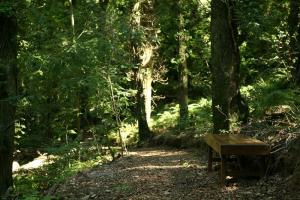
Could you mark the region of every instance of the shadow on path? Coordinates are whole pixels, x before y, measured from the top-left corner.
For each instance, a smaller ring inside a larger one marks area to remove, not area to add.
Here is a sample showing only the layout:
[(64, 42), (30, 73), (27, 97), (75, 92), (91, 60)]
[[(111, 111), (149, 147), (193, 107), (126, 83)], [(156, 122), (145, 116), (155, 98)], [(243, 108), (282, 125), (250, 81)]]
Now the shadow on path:
[(200, 199), (253, 199), (257, 198), (262, 199), (278, 199), (272, 191), (268, 194), (269, 188), (265, 192), (261, 191), (257, 180), (253, 181), (242, 181), (239, 183), (235, 183), (228, 187), (220, 188), (218, 184), (218, 174), (215, 172), (208, 174), (206, 170), (206, 159), (197, 155), (193, 152), (182, 150), (154, 148), (134, 150), (124, 157), (110, 164), (101, 166), (91, 170), (79, 173), (57, 189), (57, 195), (65, 199), (81, 199), (85, 200), (92, 199), (101, 199), (105, 200), (120, 199), (142, 200), (146, 199), (153, 200), (176, 200), (181, 199), (185, 200)]

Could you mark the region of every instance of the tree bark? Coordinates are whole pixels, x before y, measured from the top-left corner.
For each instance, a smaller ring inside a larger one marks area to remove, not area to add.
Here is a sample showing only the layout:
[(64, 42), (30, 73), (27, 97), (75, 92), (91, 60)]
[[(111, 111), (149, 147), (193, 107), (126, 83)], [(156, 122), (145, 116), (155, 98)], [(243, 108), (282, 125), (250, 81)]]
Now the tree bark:
[(297, 45), (297, 55), (296, 59), (295, 66), (294, 65), (295, 71), (294, 76), (296, 84), (299, 86), (300, 86), (300, 19), (299, 22), (298, 29), (297, 42), (298, 40)]
[(239, 112), (239, 114), (246, 113), (243, 115), (248, 116), (248, 107), (247, 105), (241, 96), (239, 89), (239, 74), (240, 58), (237, 40), (237, 28), (236, 23), (234, 20), (233, 5), (232, 1), (212, 0), (211, 7), (211, 60), (212, 68), (211, 66), (212, 74), (212, 100), (213, 122), (214, 126), (213, 133), (219, 133), (225, 131), (229, 131), (230, 127), (230, 114), (233, 112)]
[(138, 121), (139, 139), (142, 141), (149, 139), (151, 135), (151, 132), (149, 126), (151, 115), (151, 111), (152, 89), (151, 85), (152, 81), (152, 69), (150, 68), (144, 68), (140, 69), (139, 70), (137, 76), (137, 113)]
[(289, 46), (290, 44), (290, 58), (292, 62), (293, 67), (292, 69), (292, 73), (294, 80), (297, 85), (300, 85), (300, 21), (299, 17), (300, 11), (300, 4), (298, 0), (290, 0), (290, 5), (289, 3), (290, 10), (288, 18), (288, 30), (290, 41)]
[[(86, 120), (87, 122), (86, 117), (88, 105), (88, 100), (89, 96), (88, 92), (89, 90), (88, 86), (85, 85), (85, 83), (81, 84), (79, 83), (76, 94), (76, 105), (78, 112), (76, 120), (76, 129), (78, 134), (80, 133), (81, 129), (82, 129), (87, 125)], [(77, 1), (75, 0), (69, 0), (70, 10), (70, 21), (72, 32), (72, 43), (75, 45), (77, 42), (76, 35), (75, 16), (74, 12), (77, 6), (76, 7)], [(85, 73), (81, 70), (78, 72), (83, 73)]]
[[(183, 129), (185, 128), (188, 122), (188, 73), (187, 58), (186, 53), (187, 55), (187, 39), (186, 35), (184, 31), (185, 27), (185, 23), (184, 19), (183, 10), (179, 15), (179, 57), (180, 61), (179, 66), (179, 101), (180, 115), (179, 126), (182, 130)], [(182, 10), (182, 2), (179, 3), (180, 10)]]
[(138, 67), (135, 73), (137, 92), (136, 101), (137, 99), (136, 109), (137, 113), (136, 114), (138, 122), (139, 140), (142, 141), (149, 139), (151, 136), (151, 132), (149, 126), (151, 117), (152, 87), (152, 74), (154, 62), (153, 60), (154, 56), (154, 48), (151, 42), (150, 38), (153, 37), (153, 1), (144, 1), (138, 0), (135, 4), (133, 9), (132, 18), (132, 24), (134, 31), (139, 34), (143, 35), (142, 38), (134, 38), (133, 45), (134, 53), (133, 51), (134, 62)]
[[(17, 80), (16, 82), (17, 73), (16, 75), (17, 69), (16, 65), (17, 59), (17, 41), (16, 37), (17, 29), (17, 24), (14, 12), (11, 8), (9, 11), (0, 11), (0, 80), (0, 196), (4, 194), (7, 190), (13, 184), (12, 173), (13, 149), (13, 141), (15, 129), (15, 116), (16, 102)], [(6, 0), (5, 4), (10, 4), (10, 2)]]
[(239, 41), (241, 34), (239, 37), (238, 32), (238, 21), (237, 17), (238, 17), (235, 12), (235, 6), (234, 1), (230, 1), (228, 2), (229, 8), (228, 6), (229, 14), (229, 18), (228, 22), (232, 33), (232, 41), (234, 45), (234, 47), (233, 51), (235, 60), (234, 65), (234, 70), (232, 80), (233, 83), (234, 81), (235, 88), (231, 88), (233, 89), (233, 96), (231, 100), (230, 107), (230, 113), (232, 114), (236, 113), (238, 118), (236, 118), (244, 124), (248, 122), (249, 114), (249, 107), (246, 101), (242, 96), (240, 90), (240, 53), (239, 49), (240, 41)]

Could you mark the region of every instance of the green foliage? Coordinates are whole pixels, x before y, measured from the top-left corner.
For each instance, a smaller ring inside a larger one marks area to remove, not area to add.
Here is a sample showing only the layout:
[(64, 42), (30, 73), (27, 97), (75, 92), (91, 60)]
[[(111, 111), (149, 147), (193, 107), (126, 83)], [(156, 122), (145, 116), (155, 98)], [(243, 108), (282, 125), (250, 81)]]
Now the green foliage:
[[(22, 98), (19, 102), (18, 117), (23, 119), (20, 124), (22, 131), (20, 144), (25, 145), (27, 139), (37, 138), (36, 144), (46, 145), (52, 141), (44, 138), (54, 138), (61, 140), (73, 129), (78, 135), (90, 122), (85, 118), (93, 112), (93, 119), (103, 119), (103, 116), (113, 124), (114, 114), (111, 107), (110, 87), (107, 80), (109, 76), (113, 83), (113, 89), (118, 99), (119, 110), (121, 115), (127, 115), (129, 103), (127, 99), (130, 94), (122, 87), (127, 85), (127, 80), (121, 78), (130, 68), (130, 58), (126, 48), (128, 29), (128, 23), (113, 4), (109, 6), (107, 14), (95, 1), (84, 2), (79, 0), (74, 8), (75, 28), (75, 41), (73, 40), (69, 9), (70, 4), (62, 2), (52, 2), (28, 1), (25, 8), (19, 12), (21, 34), (19, 57)], [(107, 20), (103, 22), (98, 21), (102, 18)]]
[[(57, 183), (62, 182), (68, 177), (75, 174), (79, 170), (97, 165), (103, 161), (101, 146), (116, 145), (117, 139), (109, 136), (109, 132), (115, 132), (119, 128), (114, 116), (118, 115), (127, 123), (132, 123), (129, 110), (133, 103), (127, 99), (134, 95), (134, 90), (128, 90), (130, 80), (126, 79), (126, 73), (132, 69), (130, 49), (128, 47), (130, 32), (126, 1), (118, 1), (110, 2), (104, 9), (104, 4), (96, 1), (78, 1), (73, 5), (75, 24), (75, 32), (73, 36), (71, 21), (70, 5), (67, 1), (53, 2), (33, 0), (24, 2), (19, 8), (17, 16), (20, 24), (19, 41), (20, 46), (18, 54), (19, 68), (19, 88), (21, 95), (17, 111), (17, 125), (16, 144), (21, 153), (28, 149), (44, 151), (45, 147), (53, 147), (45, 149), (47, 152), (58, 156), (54, 163), (32, 171), (21, 172), (16, 175), (15, 180), (16, 193), (22, 195), (26, 199), (40, 199), (42, 191)], [(135, 141), (134, 137), (129, 126), (124, 126), (124, 135), (128, 140)], [(113, 108), (111, 103), (112, 99), (111, 88), (118, 108)], [(92, 146), (86, 144), (82, 142), (90, 139), (94, 140)], [(111, 147), (116, 155), (118, 150)]]
[(212, 103), (210, 99), (202, 98), (199, 99), (199, 100), (192, 103), (189, 106), (191, 124), (191, 127), (195, 128), (197, 131), (195, 132), (202, 134), (210, 131), (212, 127), (212, 122), (211, 103)]
[(255, 116), (263, 116), (269, 108), (276, 106), (285, 105), (291, 106), (293, 108), (297, 108), (300, 104), (299, 97), (299, 89), (294, 89), (291, 85), (289, 81), (289, 73), (284, 69), (280, 68), (273, 70), (273, 72), (267, 75), (263, 79), (263, 77), (256, 83), (252, 85), (248, 85), (247, 87), (242, 87), (241, 92), (246, 98), (250, 106), (250, 112)]
[(15, 195), (19, 195), (18, 199), (50, 199), (44, 196), (42, 192), (48, 189), (52, 186), (63, 182), (69, 177), (73, 175), (82, 170), (94, 167), (106, 161), (105, 155), (98, 151), (97, 146), (93, 145), (93, 143), (88, 143), (84, 146), (81, 146), (78, 142), (74, 142), (67, 145), (61, 147), (51, 148), (45, 149), (49, 154), (54, 155), (53, 162), (45, 165), (39, 168), (35, 169), (29, 171), (23, 170), (17, 172), (14, 179), (15, 189)]
[(0, 14), (5, 14), (6, 16), (10, 16), (14, 14), (13, 7), (13, 3), (7, 0), (3, 0), (5, 1), (1, 1), (0, 4)]
[[(138, 142), (138, 129), (137, 124), (123, 122), (121, 125), (120, 130), (123, 142), (128, 146), (135, 146)], [(121, 142), (118, 134), (118, 130), (115, 129), (108, 132), (108, 140), (112, 142), (114, 144), (120, 144), (120, 142)]]
[[(168, 71), (166, 75), (168, 79), (168, 85), (153, 85), (158, 88), (157, 93), (171, 99), (175, 99), (178, 92), (178, 67), (180, 63), (179, 50), (179, 36), (184, 35), (187, 41), (187, 63), (189, 71), (189, 85), (190, 95), (191, 98), (196, 98), (210, 95), (210, 72), (209, 67), (210, 53), (209, 26), (210, 9), (208, 5), (199, 1), (192, 1), (177, 3), (179, 2), (167, 0), (168, 1), (156, 1), (156, 15), (160, 25), (159, 42), (159, 64), (166, 66)], [(182, 14), (184, 19), (184, 29), (180, 31), (179, 28), (179, 14)]]
[[(197, 101), (194, 101), (190, 103), (188, 107), (190, 116), (188, 117), (190, 118), (189, 122), (188, 129), (192, 129), (197, 130), (193, 133), (202, 134), (206, 132), (207, 132), (211, 129), (212, 125), (211, 120), (211, 109), (210, 111), (211, 104), (211, 100), (205, 99), (206, 98), (202, 98)], [(159, 131), (162, 129), (177, 129), (177, 123), (179, 115), (179, 108), (178, 104), (168, 104), (161, 108), (156, 114), (153, 118), (152, 127), (155, 130)]]
[(237, 1), (237, 15), (240, 35), (239, 40), (241, 55), (241, 81), (246, 85), (251, 84), (259, 80), (263, 76), (267, 74), (271, 75), (275, 68), (280, 68), (289, 71), (291, 66), (290, 65), (291, 61), (288, 55), (289, 51), (288, 26), (287, 25), (288, 1), (281, 2), (275, 1), (265, 1), (265, 2), (241, 0), (242, 1)]

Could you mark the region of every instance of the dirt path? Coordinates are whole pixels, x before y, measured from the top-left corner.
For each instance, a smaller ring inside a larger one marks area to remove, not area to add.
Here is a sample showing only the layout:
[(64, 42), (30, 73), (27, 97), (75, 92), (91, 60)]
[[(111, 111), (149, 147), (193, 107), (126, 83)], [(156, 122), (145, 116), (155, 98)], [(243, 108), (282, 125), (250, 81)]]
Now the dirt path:
[(143, 199), (156, 200), (177, 200), (182, 199), (186, 200), (199, 199), (244, 199), (288, 199), (283, 192), (276, 191), (275, 179), (272, 183), (272, 178), (268, 180), (239, 180), (232, 183), (228, 187), (220, 188), (218, 185), (218, 174), (215, 172), (208, 174), (206, 170), (206, 159), (189, 151), (169, 149), (156, 149), (151, 148), (131, 151), (128, 155), (108, 165), (103, 165), (98, 168), (79, 173), (57, 189), (55, 193), (64, 199), (81, 199), (85, 200), (92, 199), (101, 199), (105, 200), (116, 199), (145, 200)]

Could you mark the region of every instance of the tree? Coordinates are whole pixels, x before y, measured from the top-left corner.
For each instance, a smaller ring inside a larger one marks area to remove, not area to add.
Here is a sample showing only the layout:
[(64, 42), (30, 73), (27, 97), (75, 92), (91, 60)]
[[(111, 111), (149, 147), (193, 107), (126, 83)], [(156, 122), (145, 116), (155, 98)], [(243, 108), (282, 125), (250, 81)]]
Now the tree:
[[(28, 146), (38, 148), (44, 145), (49, 145), (57, 139), (63, 142), (68, 139), (69, 134), (73, 139), (80, 133), (84, 133), (91, 129), (92, 123), (88, 122), (87, 116), (93, 116), (94, 120), (104, 119), (110, 122), (107, 129), (112, 129), (115, 125), (110, 105), (110, 92), (106, 78), (110, 75), (114, 88), (115, 95), (122, 99), (122, 114), (129, 110), (123, 108), (128, 105), (123, 87), (127, 87), (128, 81), (121, 78), (129, 68), (130, 56), (127, 48), (129, 24), (129, 13), (121, 13), (121, 9), (130, 7), (122, 1), (110, 1), (106, 0), (96, 1), (67, 0), (58, 2), (34, 0), (32, 1), (24, 1), (24, 9), (18, 10), (18, 14), (20, 29), (20, 47), (18, 53), (20, 66), (19, 79), (20, 77), (22, 96), (18, 110), (18, 118), (22, 118), (22, 131), (26, 133), (19, 137), (21, 151)], [(97, 132), (97, 136), (102, 137), (102, 132)]]
[(0, 196), (4, 194), (7, 190), (13, 184), (12, 173), (13, 149), (13, 144), (15, 128), (15, 115), (16, 105), (15, 98), (16, 100), (17, 83), (16, 78), (17, 66), (17, 41), (16, 37), (17, 31), (17, 23), (16, 19), (15, 12), (12, 7), (12, 3), (8, 0), (4, 0), (0, 2), (0, 72), (0, 164)]
[(239, 89), (239, 70), (240, 60), (239, 49), (237, 41), (237, 26), (234, 14), (234, 6), (233, 1), (212, 0), (211, 5), (211, 62), (212, 84), (212, 100), (213, 122), (214, 126), (213, 133), (219, 133), (223, 131), (228, 131), (230, 128), (230, 113), (238, 111), (242, 114), (245, 113), (246, 117), (247, 117), (248, 108), (241, 96)]
[[(84, 125), (86, 120), (87, 111), (88, 103), (88, 97), (89, 99), (88, 93), (88, 89), (87, 85), (84, 81), (80, 81), (78, 84), (76, 95), (77, 112), (76, 127), (77, 132), (80, 133), (80, 132)], [(72, 40), (72, 45), (76, 46), (77, 41), (76, 40), (75, 18), (75, 12), (77, 1), (75, 0), (69, 0), (70, 12), (70, 18), (72, 33), (71, 42)], [(85, 73), (83, 71), (85, 70), (81, 69), (81, 73)]]
[(290, 0), (289, 4), (290, 10), (288, 18), (288, 30), (290, 41), (289, 46), (290, 44), (290, 49), (291, 53), (290, 53), (292, 61), (293, 61), (293, 76), (295, 81), (299, 86), (300, 84), (300, 21), (299, 17), (300, 13), (300, 5), (299, 1), (295, 0)]
[(154, 43), (153, 38), (155, 38), (155, 34), (153, 10), (153, 0), (146, 1), (142, 1), (138, 0), (134, 5), (132, 16), (133, 33), (138, 36), (135, 38), (133, 38), (133, 49), (134, 63), (138, 66), (135, 75), (137, 92), (136, 99), (136, 115), (138, 120), (139, 136), (139, 140), (145, 140), (150, 138), (151, 134), (149, 126), (151, 116), (152, 88), (152, 83), (153, 79), (152, 76), (154, 64)]
[(210, 13), (209, 5), (204, 5), (198, 1), (178, 1), (167, 0), (163, 1), (156, 1), (155, 12), (160, 25), (159, 41), (159, 54), (158, 61), (161, 65), (165, 66), (167, 70), (166, 77), (168, 84), (160, 85), (155, 85), (157, 93), (163, 95), (165, 102), (176, 101), (179, 105), (179, 118), (177, 124), (179, 128), (185, 128), (188, 123), (189, 114), (188, 105), (189, 98), (203, 97), (210, 92), (209, 75), (210, 77), (207, 61), (210, 57), (208, 37), (209, 39), (209, 28), (208, 17)]
[(187, 125), (189, 112), (188, 114), (188, 76), (187, 55), (187, 34), (185, 31), (185, 18), (183, 8), (184, 4), (183, 1), (179, 1), (179, 35), (179, 86), (179, 99), (180, 115), (179, 128), (183, 128)]

